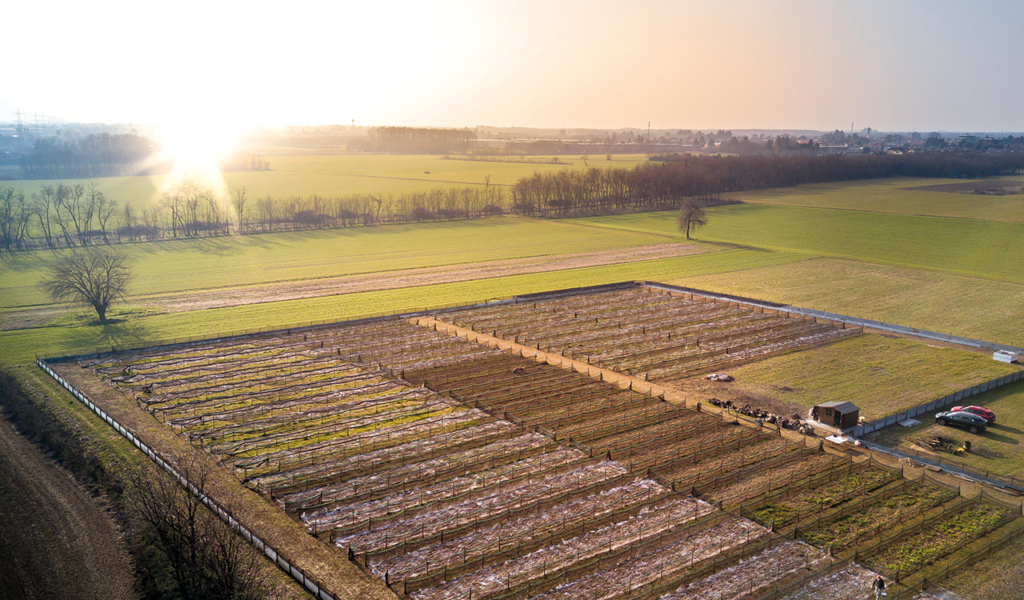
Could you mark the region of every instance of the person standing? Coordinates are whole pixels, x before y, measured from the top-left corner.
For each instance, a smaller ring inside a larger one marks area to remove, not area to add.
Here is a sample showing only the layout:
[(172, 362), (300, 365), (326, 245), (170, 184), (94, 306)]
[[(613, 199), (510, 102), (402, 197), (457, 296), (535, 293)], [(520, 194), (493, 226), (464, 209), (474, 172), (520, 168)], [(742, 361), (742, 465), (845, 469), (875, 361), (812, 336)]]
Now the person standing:
[(885, 581), (882, 576), (878, 576), (873, 582), (872, 587), (874, 594), (875, 600), (880, 600), (884, 596), (886, 596), (885, 587)]

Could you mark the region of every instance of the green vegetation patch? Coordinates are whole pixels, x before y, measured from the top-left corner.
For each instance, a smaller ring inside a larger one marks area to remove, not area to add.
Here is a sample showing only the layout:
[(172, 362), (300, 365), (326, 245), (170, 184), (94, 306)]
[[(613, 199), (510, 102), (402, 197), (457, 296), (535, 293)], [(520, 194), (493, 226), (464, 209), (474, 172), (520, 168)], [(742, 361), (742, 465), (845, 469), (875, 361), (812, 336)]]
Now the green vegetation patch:
[(902, 575), (912, 573), (997, 528), (1010, 514), (1009, 510), (989, 505), (983, 504), (972, 506), (945, 518), (931, 527), (908, 537), (893, 545), (881, 548), (871, 559), (874, 563), (890, 570), (897, 571)]
[(851, 473), (815, 488), (799, 491), (783, 499), (767, 503), (753, 510), (754, 520), (766, 526), (773, 521), (776, 528), (783, 527), (839, 505), (855, 497), (871, 492), (895, 480), (897, 475), (878, 469), (870, 468)]
[(807, 408), (827, 401), (851, 401), (861, 409), (860, 415), (871, 420), (902, 411), (964, 389), (1017, 371), (1018, 367), (993, 360), (990, 354), (981, 354), (964, 350), (931, 346), (918, 341), (873, 334), (866, 334), (843, 339), (827, 345), (797, 351), (748, 364), (729, 372), (737, 379), (731, 385), (757, 396), (768, 396)]
[(910, 513), (917, 514), (956, 497), (956, 493), (936, 486), (920, 484), (913, 484), (897, 495), (869, 506), (852, 514), (840, 518), (820, 528), (810, 532), (801, 531), (803, 539), (811, 544), (819, 546), (833, 545), (836, 550), (848, 548), (859, 539), (861, 534), (883, 530), (889, 525), (898, 523)]

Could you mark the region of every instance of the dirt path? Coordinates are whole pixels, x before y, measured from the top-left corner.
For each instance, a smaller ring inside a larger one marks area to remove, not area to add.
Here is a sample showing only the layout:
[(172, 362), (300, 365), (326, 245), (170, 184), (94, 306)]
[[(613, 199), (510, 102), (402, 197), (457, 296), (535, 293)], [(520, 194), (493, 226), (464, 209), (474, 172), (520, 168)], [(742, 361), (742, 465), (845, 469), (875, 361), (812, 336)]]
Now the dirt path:
[(65, 471), (45, 458), (36, 447), (16, 432), (9, 422), (0, 418), (0, 566), (0, 599), (37, 599), (65, 598), (111, 600), (135, 598), (132, 569), (117, 528), (98, 502)]
[[(259, 286), (202, 290), (130, 298), (131, 305), (142, 305), (166, 312), (181, 312), (289, 300), (430, 285), (625, 263), (677, 257), (708, 252), (707, 248), (690, 244), (671, 243), (580, 254), (538, 257), (413, 269), (309, 280), (279, 282)], [(44, 326), (47, 321), (67, 311), (67, 306), (49, 306), (41, 308), (7, 311), (0, 315), (0, 331)]]

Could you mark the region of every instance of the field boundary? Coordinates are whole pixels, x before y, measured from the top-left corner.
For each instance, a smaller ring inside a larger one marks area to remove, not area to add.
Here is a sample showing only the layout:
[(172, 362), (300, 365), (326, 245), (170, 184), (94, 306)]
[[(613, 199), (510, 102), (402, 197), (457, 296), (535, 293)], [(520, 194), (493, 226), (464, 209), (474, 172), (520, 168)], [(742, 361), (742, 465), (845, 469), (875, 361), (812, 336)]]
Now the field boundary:
[(758, 300), (739, 296), (735, 296), (657, 282), (641, 281), (639, 284), (643, 287), (719, 300), (724, 300), (741, 304), (829, 320), (834, 322), (897, 333), (905, 335), (977, 348), (993, 350), (1007, 350), (1024, 354), (1024, 348), (915, 328), (839, 314)]
[(852, 433), (856, 437), (861, 437), (866, 434), (914, 417), (961, 401), (971, 397), (1020, 380), (1024, 377), (1024, 371), (1018, 371), (1011, 374), (993, 379), (978, 385), (969, 387), (940, 398), (894, 414), (889, 415), (865, 424), (855, 426)]
[(339, 600), (339, 597), (325, 590), (318, 581), (308, 575), (298, 566), (284, 557), (279, 551), (255, 535), (230, 512), (208, 495), (204, 494), (190, 481), (179, 473), (172, 464), (151, 448), (130, 430), (122, 425), (61, 376), (51, 369), (45, 360), (37, 359), (37, 366), (113, 428), (175, 479), (183, 487), (196, 497), (233, 530), (268, 558), (280, 569), (295, 580), (318, 600)]

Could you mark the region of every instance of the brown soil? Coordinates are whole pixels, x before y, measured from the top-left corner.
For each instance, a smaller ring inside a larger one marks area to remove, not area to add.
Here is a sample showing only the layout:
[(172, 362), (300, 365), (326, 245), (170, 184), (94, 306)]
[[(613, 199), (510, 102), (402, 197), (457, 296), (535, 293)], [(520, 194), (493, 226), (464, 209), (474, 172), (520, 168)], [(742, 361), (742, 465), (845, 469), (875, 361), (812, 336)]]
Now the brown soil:
[(137, 598), (133, 590), (133, 570), (117, 528), (102, 506), (102, 499), (93, 497), (64, 470), (45, 458), (35, 446), (19, 435), (8, 421), (0, 419), (0, 541), (0, 565), (0, 599), (72, 598), (106, 600)]
[[(198, 290), (130, 298), (130, 303), (156, 309), (162, 312), (181, 312), (271, 302), (431, 285), (598, 266), (662, 259), (702, 253), (708, 250), (698, 245), (671, 243), (570, 255), (537, 257), (457, 265), (451, 265), (299, 281), (277, 282), (260, 286)], [(66, 305), (7, 311), (0, 315), (0, 331), (39, 327), (68, 310)]]

